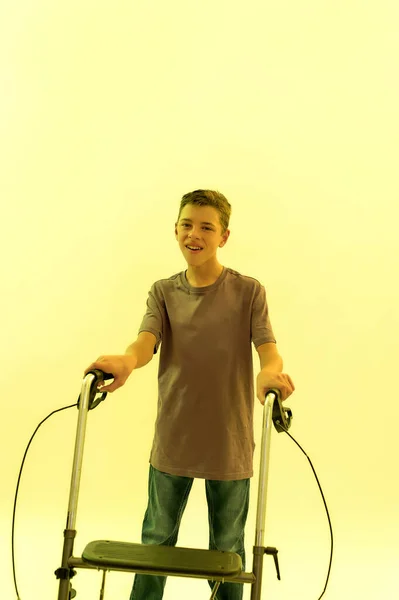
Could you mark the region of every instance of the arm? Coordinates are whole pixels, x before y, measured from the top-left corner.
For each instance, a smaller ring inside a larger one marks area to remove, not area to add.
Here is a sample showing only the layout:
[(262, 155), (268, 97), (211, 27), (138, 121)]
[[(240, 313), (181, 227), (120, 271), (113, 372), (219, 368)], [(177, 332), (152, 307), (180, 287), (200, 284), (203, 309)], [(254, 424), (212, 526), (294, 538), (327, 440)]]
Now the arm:
[(85, 376), (91, 369), (99, 369), (105, 372), (112, 373), (114, 377), (114, 381), (108, 385), (99, 385), (98, 388), (101, 392), (113, 392), (124, 384), (134, 369), (141, 368), (150, 362), (152, 358), (156, 341), (156, 336), (149, 332), (141, 332), (136, 341), (129, 346), (126, 350), (125, 355), (111, 355), (101, 356), (85, 370)]
[(295, 387), (289, 375), (282, 372), (283, 368), (283, 362), (282, 358), (278, 352), (276, 344), (273, 342), (260, 345), (257, 349), (260, 361), (260, 366), (261, 370), (257, 377), (257, 396), (260, 402), (264, 404), (266, 392), (273, 388), (278, 389), (281, 395), (281, 399), (284, 400), (293, 393)]
[(153, 357), (154, 349), (156, 342), (156, 336), (149, 332), (145, 331), (140, 333), (136, 341), (129, 346), (128, 347), (125, 352), (125, 356), (131, 356), (135, 358), (135, 369), (143, 367), (151, 361)]
[(260, 366), (261, 370), (265, 369), (269, 371), (282, 372), (283, 366), (283, 361), (277, 350), (276, 344), (273, 342), (269, 343), (266, 343), (258, 347), (257, 350), (259, 356), (260, 362)]

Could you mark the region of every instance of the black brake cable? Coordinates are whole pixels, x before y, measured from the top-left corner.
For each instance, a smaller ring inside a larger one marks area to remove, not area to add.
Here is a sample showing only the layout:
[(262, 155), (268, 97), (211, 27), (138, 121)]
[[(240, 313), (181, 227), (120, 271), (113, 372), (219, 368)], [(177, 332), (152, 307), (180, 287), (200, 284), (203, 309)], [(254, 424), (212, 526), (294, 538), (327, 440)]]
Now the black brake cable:
[(323, 492), (317, 475), (310, 458), (305, 451), (301, 446), (282, 424), (281, 422), (278, 423), (281, 428), (295, 443), (300, 449), (307, 458), (309, 462), (317, 482), (323, 501), (326, 512), (329, 525), (331, 545), (329, 565), (325, 585), (323, 591), (317, 600), (320, 600), (324, 596), (328, 583), (330, 575), (332, 563), (333, 553), (333, 533), (331, 521), (329, 513)]
[(20, 598), (16, 580), (15, 564), (14, 547), (14, 536), (15, 520), (17, 500), (20, 482), (21, 477), (23, 468), (28, 450), (33, 439), (36, 433), (42, 424), (54, 414), (61, 411), (74, 407), (75, 407), (79, 404), (75, 402), (75, 404), (63, 407), (52, 412), (44, 419), (39, 423), (30, 439), (25, 451), (19, 473), (16, 489), (15, 497), (14, 502), (12, 524), (12, 562), (14, 583), (17, 596), (17, 600), (21, 600)]

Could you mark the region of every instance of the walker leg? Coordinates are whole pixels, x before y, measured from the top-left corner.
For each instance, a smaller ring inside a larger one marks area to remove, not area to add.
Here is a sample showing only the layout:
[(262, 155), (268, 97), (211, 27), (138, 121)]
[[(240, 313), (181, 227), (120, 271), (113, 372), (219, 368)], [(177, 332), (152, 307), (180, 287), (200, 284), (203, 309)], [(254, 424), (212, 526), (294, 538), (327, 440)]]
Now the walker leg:
[(102, 581), (102, 585), (101, 587), (99, 600), (104, 600), (105, 586), (106, 570), (104, 570), (103, 573)]
[(260, 600), (261, 596), (262, 580), (263, 568), (264, 552), (264, 548), (260, 547), (253, 547), (253, 572), (255, 576), (255, 581), (251, 587), (251, 593), (250, 600)]

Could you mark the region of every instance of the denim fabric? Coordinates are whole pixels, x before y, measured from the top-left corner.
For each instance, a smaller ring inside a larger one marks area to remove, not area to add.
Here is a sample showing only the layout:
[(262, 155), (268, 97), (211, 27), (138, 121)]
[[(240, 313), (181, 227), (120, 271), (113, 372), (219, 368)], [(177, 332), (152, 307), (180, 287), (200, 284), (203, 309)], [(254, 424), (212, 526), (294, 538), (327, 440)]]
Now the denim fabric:
[[(250, 484), (250, 479), (227, 481), (205, 480), (209, 527), (209, 549), (234, 552), (241, 556), (244, 571), (245, 569), (244, 531), (248, 512)], [(148, 489), (148, 504), (142, 527), (142, 543), (172, 546), (176, 545), (181, 520), (193, 483), (193, 478), (170, 475), (159, 471), (150, 465)], [(130, 600), (162, 600), (166, 577), (135, 574)], [(220, 585), (216, 598), (220, 600), (243, 600), (243, 584), (227, 583)], [(211, 588), (216, 584), (208, 581)]]

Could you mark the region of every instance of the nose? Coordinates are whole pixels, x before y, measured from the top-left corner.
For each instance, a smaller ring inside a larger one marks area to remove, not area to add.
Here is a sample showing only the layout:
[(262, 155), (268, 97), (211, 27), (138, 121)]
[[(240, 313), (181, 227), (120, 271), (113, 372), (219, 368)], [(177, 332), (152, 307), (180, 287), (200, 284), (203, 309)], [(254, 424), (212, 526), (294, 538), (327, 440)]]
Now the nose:
[(199, 236), (194, 229), (189, 233), (189, 236), (188, 234), (189, 239), (198, 239), (199, 237)]

